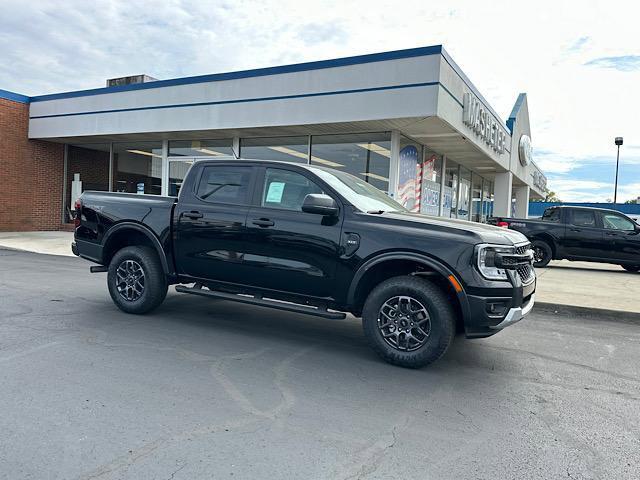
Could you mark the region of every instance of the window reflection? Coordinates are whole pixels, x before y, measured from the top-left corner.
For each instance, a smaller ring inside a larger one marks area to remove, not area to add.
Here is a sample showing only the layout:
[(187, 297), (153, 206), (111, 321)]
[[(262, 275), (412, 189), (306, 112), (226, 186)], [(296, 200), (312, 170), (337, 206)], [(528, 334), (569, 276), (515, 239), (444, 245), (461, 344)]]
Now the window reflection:
[(161, 195), (162, 159), (162, 142), (137, 142), (135, 143), (117, 143), (113, 144), (114, 152), (114, 190), (118, 192), (139, 193)]
[(283, 161), (308, 164), (308, 136), (299, 136), (297, 137), (281, 137), (259, 138), (245, 138), (241, 139), (240, 154), (241, 158)]
[(311, 164), (334, 168), (349, 173), (386, 192), (389, 190), (389, 173), (391, 141), (390, 133), (370, 133), (368, 134), (334, 135), (327, 135), (313, 136), (311, 140)]
[(233, 151), (232, 147), (233, 143), (233, 139), (212, 139), (208, 140), (173, 140), (169, 142), (169, 157), (185, 156), (188, 157), (206, 157), (233, 156)]

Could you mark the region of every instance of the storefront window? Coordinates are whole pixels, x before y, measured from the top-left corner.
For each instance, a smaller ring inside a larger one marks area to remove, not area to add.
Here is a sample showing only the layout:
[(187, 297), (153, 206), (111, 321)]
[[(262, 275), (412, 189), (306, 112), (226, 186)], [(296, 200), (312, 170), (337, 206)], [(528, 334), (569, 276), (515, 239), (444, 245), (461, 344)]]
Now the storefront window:
[(420, 212), (420, 206), (422, 175), (420, 162), (422, 161), (422, 146), (403, 136), (400, 139), (399, 164), (398, 189), (398, 196), (397, 201), (410, 211), (416, 212)]
[(483, 213), (485, 221), (493, 215), (493, 182), (485, 180), (483, 184)]
[(372, 133), (368, 134), (332, 135), (313, 136), (311, 140), (311, 164), (334, 168), (351, 174), (364, 180), (379, 189), (388, 192), (389, 188), (389, 176), (391, 140), (390, 133)]
[(471, 182), (471, 172), (467, 169), (461, 166), (460, 169), (459, 194), (458, 199), (457, 218), (467, 220), (470, 218), (470, 204)]
[(444, 195), (443, 212), (443, 216), (456, 218), (458, 186), (459, 165), (448, 159), (446, 163), (445, 180), (445, 186), (443, 194)]
[(73, 210), (75, 201), (82, 192), (88, 190), (109, 191), (109, 183), (110, 143), (100, 144), (68, 145), (67, 153), (67, 173), (66, 184), (65, 217), (66, 221), (70, 221), (70, 217), (69, 212)]
[(442, 164), (442, 159), (428, 148), (424, 147), (424, 157), (422, 172), (422, 192), (421, 197), (420, 212), (424, 214), (436, 216), (439, 214), (439, 209), (441, 190)]
[(232, 147), (233, 143), (233, 139), (213, 139), (209, 140), (173, 140), (169, 142), (169, 157), (206, 157), (233, 156), (233, 151)]
[(241, 158), (250, 159), (259, 159), (283, 161), (308, 164), (308, 148), (309, 136), (298, 136), (296, 137), (249, 138), (241, 138), (240, 149), (240, 154)]
[(184, 179), (187, 172), (193, 163), (193, 160), (169, 160), (169, 181), (168, 196), (178, 196)]
[(472, 182), (471, 209), (472, 215), (471, 220), (478, 222), (483, 222), (484, 220), (482, 206), (482, 193), (483, 181), (482, 177), (474, 173), (472, 176)]
[(162, 142), (152, 142), (120, 143), (114, 144), (114, 190), (118, 192), (141, 193), (161, 195), (162, 157)]

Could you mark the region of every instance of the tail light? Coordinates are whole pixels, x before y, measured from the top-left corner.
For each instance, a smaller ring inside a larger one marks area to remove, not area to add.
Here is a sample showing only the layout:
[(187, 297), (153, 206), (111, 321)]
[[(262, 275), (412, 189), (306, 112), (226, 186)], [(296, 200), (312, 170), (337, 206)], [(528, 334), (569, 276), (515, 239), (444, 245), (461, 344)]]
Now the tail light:
[(80, 226), (80, 219), (82, 203), (81, 203), (80, 199), (76, 199), (74, 206), (75, 207), (74, 224), (75, 228), (76, 227)]
[(509, 227), (509, 223), (507, 222), (501, 221), (497, 223), (497, 225), (498, 227), (507, 228)]

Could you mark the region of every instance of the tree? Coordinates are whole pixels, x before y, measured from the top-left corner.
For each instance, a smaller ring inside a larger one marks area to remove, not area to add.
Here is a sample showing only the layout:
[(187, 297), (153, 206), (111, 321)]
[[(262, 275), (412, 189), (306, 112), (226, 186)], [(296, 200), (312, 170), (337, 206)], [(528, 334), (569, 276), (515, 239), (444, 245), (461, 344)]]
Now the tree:
[(534, 202), (556, 202), (561, 203), (562, 201), (557, 195), (556, 193), (548, 189), (545, 189), (545, 196), (543, 199), (531, 200)]
[(638, 199), (630, 199), (632, 200), (628, 200), (623, 203), (627, 204), (636, 204), (638, 203)]

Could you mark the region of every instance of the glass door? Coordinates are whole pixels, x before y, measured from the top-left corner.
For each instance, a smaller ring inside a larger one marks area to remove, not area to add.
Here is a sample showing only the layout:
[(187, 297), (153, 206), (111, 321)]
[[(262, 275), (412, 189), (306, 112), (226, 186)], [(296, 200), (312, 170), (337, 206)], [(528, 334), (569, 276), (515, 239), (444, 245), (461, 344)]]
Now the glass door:
[(182, 157), (180, 158), (169, 158), (169, 166), (168, 171), (169, 175), (168, 188), (168, 196), (178, 196), (182, 184), (187, 172), (191, 166), (196, 160), (196, 158), (186, 158)]

